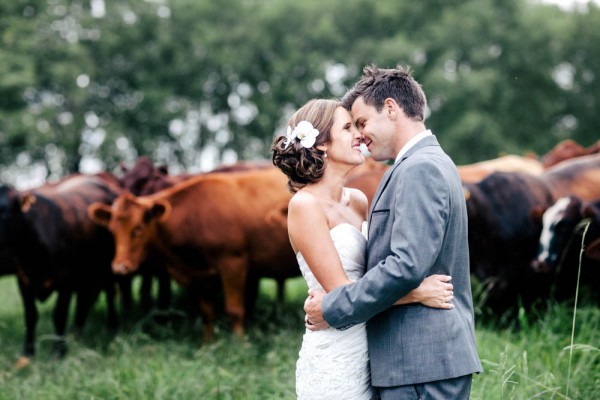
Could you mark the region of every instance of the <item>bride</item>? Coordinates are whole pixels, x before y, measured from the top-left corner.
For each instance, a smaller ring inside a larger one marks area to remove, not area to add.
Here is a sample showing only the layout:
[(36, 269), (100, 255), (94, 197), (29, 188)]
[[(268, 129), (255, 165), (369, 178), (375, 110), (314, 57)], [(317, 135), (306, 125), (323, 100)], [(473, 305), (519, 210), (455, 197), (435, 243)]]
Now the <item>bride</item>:
[[(361, 135), (353, 124), (349, 112), (336, 100), (314, 99), (303, 106), (290, 118), (286, 135), (276, 138), (272, 147), (274, 164), (288, 176), (288, 187), (294, 195), (288, 205), (288, 232), (292, 247), (297, 256), (298, 264), (310, 290), (320, 289), (328, 291), (361, 278), (366, 269), (366, 222), (368, 203), (366, 196), (359, 190), (344, 187), (345, 179), (351, 170), (365, 161), (360, 149)], [(296, 368), (296, 392), (299, 399), (372, 399), (374, 395), (371, 387), (365, 323), (342, 330), (326, 329), (317, 331), (305, 330)], [(431, 275), (417, 288), (395, 303), (402, 304), (417, 302), (435, 308), (453, 308), (447, 299), (452, 299), (452, 286), (448, 275)]]

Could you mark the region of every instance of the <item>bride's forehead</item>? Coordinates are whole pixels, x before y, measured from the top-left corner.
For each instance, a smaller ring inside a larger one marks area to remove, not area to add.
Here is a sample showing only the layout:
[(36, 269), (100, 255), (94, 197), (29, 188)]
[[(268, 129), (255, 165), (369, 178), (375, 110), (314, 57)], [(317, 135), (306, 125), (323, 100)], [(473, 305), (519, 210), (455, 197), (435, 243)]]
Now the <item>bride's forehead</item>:
[(334, 117), (334, 123), (340, 123), (344, 124), (348, 122), (352, 122), (352, 117), (349, 111), (347, 110), (343, 107), (339, 107), (335, 110)]

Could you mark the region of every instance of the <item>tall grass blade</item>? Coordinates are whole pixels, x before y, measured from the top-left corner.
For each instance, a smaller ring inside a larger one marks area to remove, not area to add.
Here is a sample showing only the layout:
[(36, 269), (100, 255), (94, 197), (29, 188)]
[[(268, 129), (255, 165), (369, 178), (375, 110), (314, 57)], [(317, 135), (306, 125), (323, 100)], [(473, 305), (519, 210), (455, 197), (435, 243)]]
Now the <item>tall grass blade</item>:
[(570, 344), (569, 357), (566, 391), (565, 395), (568, 397), (569, 395), (570, 383), (571, 377), (572, 359), (574, 344), (574, 338), (576, 322), (576, 317), (581, 271), (583, 254), (585, 249), (584, 243), (586, 234), (591, 223), (590, 219), (582, 221), (583, 222), (578, 225), (577, 230), (580, 229), (584, 225), (585, 225), (583, 233), (579, 257), (579, 262), (574, 303), (574, 307), (572, 324), (572, 328)]

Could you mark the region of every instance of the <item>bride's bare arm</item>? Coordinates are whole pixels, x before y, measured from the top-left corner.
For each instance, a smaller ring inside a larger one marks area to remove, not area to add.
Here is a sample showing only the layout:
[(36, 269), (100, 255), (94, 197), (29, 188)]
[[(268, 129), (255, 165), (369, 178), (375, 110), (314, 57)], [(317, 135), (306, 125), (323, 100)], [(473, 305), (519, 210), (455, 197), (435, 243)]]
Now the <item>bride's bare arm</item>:
[(304, 192), (298, 192), (290, 201), (288, 209), (288, 230), (290, 241), (295, 252), (300, 252), (317, 280), (323, 289), (328, 292), (337, 287), (350, 283), (345, 273), (337, 251), (332, 241), (327, 220), (320, 201), (314, 195)]
[(413, 303), (421, 303), (429, 307), (445, 309), (451, 309), (454, 307), (450, 302), (453, 298), (453, 285), (450, 283), (451, 277), (446, 275), (431, 275), (424, 280), (419, 287), (413, 290), (395, 303), (397, 305)]

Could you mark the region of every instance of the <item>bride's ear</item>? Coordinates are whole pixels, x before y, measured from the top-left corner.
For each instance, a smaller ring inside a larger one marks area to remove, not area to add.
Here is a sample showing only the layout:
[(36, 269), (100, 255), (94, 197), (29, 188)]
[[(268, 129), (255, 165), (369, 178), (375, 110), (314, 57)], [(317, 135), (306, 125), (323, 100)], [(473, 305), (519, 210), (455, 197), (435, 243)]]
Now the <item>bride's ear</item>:
[(327, 149), (328, 149), (328, 145), (326, 144), (323, 144), (316, 146), (316, 150), (317, 149), (325, 153), (326, 153)]

